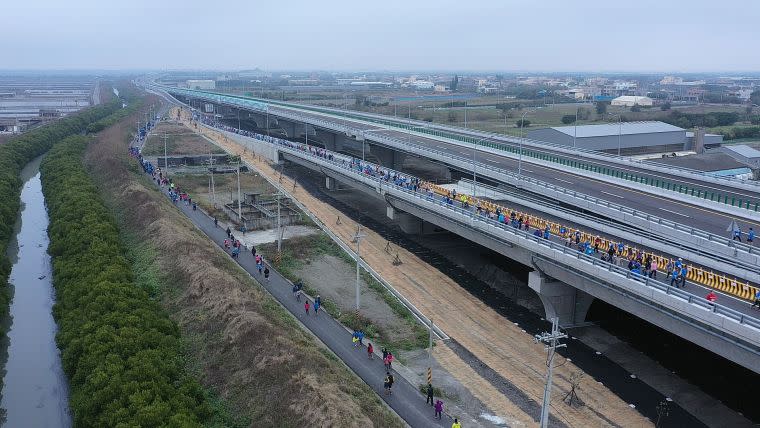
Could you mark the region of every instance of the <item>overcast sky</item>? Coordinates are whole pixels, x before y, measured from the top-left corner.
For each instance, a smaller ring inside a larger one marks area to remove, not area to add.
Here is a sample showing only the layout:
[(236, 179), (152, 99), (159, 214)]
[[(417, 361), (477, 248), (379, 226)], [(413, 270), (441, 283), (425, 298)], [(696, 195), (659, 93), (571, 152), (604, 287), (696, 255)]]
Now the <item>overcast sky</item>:
[(319, 70), (574, 71), (760, 71), (760, 0), (489, 0), (384, 0), (380, 1), (344, 0), (180, 0), (2, 0), (0, 8), (0, 69), (240, 69), (245, 68)]

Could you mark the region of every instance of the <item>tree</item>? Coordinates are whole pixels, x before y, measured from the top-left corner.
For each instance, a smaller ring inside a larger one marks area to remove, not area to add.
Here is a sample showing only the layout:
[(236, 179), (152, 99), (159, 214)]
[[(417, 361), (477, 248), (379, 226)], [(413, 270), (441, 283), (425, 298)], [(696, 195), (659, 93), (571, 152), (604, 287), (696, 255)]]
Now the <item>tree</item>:
[(582, 107), (577, 110), (577, 116), (579, 120), (589, 120), (591, 116), (591, 110), (587, 108), (583, 107)]
[(754, 90), (750, 95), (750, 103), (754, 105), (760, 105), (760, 90)]
[(602, 101), (598, 101), (595, 106), (597, 115), (603, 115), (607, 113), (607, 110), (608, 102)]
[(529, 127), (531, 123), (530, 120), (524, 119), (518, 119), (515, 124), (515, 127), (520, 128), (521, 126), (522, 125), (522, 127)]
[(450, 86), (450, 90), (454, 92), (457, 91), (458, 84), (459, 78), (458, 80), (458, 75), (455, 75), (451, 82)]
[(669, 102), (664, 102), (660, 107), (661, 110), (663, 111), (667, 111), (671, 109), (671, 103)]
[(575, 115), (563, 115), (561, 120), (563, 124), (571, 124), (575, 122), (577, 120), (576, 119)]

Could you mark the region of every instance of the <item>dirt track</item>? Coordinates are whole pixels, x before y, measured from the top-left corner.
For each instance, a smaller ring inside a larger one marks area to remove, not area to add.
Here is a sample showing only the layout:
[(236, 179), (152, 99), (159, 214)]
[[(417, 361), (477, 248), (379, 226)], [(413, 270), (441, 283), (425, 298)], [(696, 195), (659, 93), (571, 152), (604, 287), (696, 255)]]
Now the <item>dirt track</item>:
[[(533, 343), (533, 338), (519, 327), (508, 321), (462, 288), (447, 276), (422, 261), (413, 254), (395, 246), (392, 255), (385, 253), (386, 240), (373, 231), (365, 229), (368, 235), (362, 243), (365, 249), (363, 258), (389, 282), (425, 314), (433, 318), (444, 331), (491, 368), (510, 381), (537, 403), (541, 402), (546, 368), (543, 347)], [(552, 411), (564, 424), (575, 427), (591, 427), (615, 425), (628, 427), (651, 426), (651, 422), (601, 384), (588, 375), (580, 383), (581, 396), (587, 406), (572, 409), (560, 400), (570, 389), (569, 379), (572, 373), (580, 371), (572, 362), (559, 361), (560, 366), (555, 371)], [(445, 346), (438, 346), (435, 351), (436, 357), (448, 363), (448, 368), (461, 383), (468, 386), (475, 397), (489, 405), (495, 413), (515, 422), (534, 425), (534, 420), (492, 387), (486, 380), (474, 373), (466, 363), (452, 353), (448, 353)], [(297, 186), (291, 195), (302, 203), (345, 242), (349, 243), (357, 225), (343, 217), (340, 226), (335, 223), (341, 213)], [(262, 174), (274, 179), (280, 176), (268, 162), (255, 157), (217, 132), (199, 126), (199, 129), (231, 153), (239, 154)], [(404, 263), (398, 267), (391, 264), (397, 250)], [(286, 177), (282, 177), (283, 187), (293, 189), (293, 183)]]

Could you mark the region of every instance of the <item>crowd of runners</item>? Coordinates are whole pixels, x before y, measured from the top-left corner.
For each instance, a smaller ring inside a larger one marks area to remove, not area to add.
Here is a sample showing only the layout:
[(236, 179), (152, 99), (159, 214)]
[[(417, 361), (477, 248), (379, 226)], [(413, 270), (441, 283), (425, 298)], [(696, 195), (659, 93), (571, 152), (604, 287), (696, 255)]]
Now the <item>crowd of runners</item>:
[[(529, 216), (486, 203), (469, 195), (458, 193), (455, 188), (442, 194), (429, 183), (408, 175), (353, 157), (335, 153), (322, 148), (231, 127), (211, 120), (204, 116), (196, 115), (194, 119), (215, 128), (305, 152), (332, 162), (340, 163), (344, 167), (385, 182), (424, 195), (428, 198), (465, 209), (494, 221), (531, 233), (534, 237), (561, 242), (566, 246), (593, 257), (598, 256), (601, 260), (621, 266), (625, 266), (636, 277), (657, 279), (676, 288), (686, 287), (690, 269), (682, 258), (671, 259), (654, 257), (638, 248), (575, 230), (571, 230), (564, 226), (559, 226), (559, 233), (553, 234), (548, 222), (543, 226), (532, 224)], [(749, 244), (753, 243), (755, 235), (754, 229), (749, 228), (746, 238)], [(742, 229), (738, 228), (732, 233), (735, 240), (742, 240)], [(754, 307), (760, 307), (760, 289), (755, 297)], [(665, 277), (658, 279), (658, 272)]]

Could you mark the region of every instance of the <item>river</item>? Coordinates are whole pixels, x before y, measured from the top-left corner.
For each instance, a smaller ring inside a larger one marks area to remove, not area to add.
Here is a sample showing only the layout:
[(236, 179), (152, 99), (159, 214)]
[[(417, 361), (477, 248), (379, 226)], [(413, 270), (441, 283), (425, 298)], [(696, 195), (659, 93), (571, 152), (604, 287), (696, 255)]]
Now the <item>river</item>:
[(55, 342), (57, 327), (51, 312), (55, 297), (52, 281), (51, 259), (47, 252), (49, 241), (47, 234), (48, 219), (41, 187), (38, 158), (27, 166), (22, 172), (23, 188), (21, 195), (21, 213), (15, 229), (16, 235), (8, 250), (13, 265), (10, 280), (13, 292), (10, 314), (7, 355), (0, 406), (4, 414), (4, 427), (33, 427), (66, 428), (71, 426), (71, 418), (68, 405), (68, 385), (62, 369), (60, 354)]

